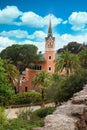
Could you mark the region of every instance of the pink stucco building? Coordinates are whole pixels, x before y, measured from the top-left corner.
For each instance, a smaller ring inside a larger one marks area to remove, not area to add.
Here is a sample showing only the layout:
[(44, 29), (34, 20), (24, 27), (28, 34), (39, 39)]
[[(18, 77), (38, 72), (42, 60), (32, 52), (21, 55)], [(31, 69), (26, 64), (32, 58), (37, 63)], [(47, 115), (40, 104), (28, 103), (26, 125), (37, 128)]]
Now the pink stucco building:
[(55, 36), (54, 38), (52, 34), (52, 30), (51, 19), (49, 22), (48, 33), (46, 38), (45, 39), (45, 50), (44, 59), (39, 62), (35, 62), (34, 65), (35, 65), (34, 69), (32, 69), (26, 68), (22, 75), (21, 74), (20, 89), (21, 92), (25, 92), (31, 90), (33, 90), (32, 80), (36, 73), (41, 70), (47, 70), (45, 71), (52, 74), (53, 72), (54, 74), (55, 66)]

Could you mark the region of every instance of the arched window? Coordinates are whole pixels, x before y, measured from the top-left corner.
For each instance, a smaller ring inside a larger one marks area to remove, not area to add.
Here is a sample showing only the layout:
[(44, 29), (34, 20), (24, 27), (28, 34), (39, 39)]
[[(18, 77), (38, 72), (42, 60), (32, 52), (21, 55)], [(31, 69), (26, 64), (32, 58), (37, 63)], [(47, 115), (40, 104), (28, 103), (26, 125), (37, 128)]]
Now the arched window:
[(48, 71), (51, 72), (52, 70), (52, 68), (50, 67), (48, 67)]
[(51, 60), (51, 56), (49, 56), (49, 60)]

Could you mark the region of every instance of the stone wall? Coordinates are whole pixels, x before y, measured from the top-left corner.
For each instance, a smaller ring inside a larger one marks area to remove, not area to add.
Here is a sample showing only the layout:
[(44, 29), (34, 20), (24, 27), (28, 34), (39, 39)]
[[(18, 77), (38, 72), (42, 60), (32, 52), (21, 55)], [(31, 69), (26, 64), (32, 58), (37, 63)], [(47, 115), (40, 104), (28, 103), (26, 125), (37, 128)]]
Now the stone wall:
[(41, 128), (42, 127), (33, 129), (36, 130), (87, 130), (87, 85), (85, 85), (84, 89), (81, 91), (77, 93), (75, 93), (71, 100), (70, 100), (62, 105), (58, 107), (57, 108), (55, 112), (51, 115), (48, 115), (45, 119), (45, 126)]

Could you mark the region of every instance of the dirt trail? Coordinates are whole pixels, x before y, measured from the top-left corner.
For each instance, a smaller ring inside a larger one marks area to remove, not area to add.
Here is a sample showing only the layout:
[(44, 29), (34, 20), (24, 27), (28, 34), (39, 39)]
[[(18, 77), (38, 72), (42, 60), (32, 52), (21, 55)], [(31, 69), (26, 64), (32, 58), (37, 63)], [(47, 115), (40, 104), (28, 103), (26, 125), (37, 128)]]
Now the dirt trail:
[[(34, 111), (41, 108), (41, 106), (37, 105), (39, 106), (31, 106), (18, 108), (10, 108), (5, 110), (5, 112), (7, 116), (8, 119), (12, 119), (17, 118), (18, 114), (22, 111), (25, 111), (29, 109), (32, 111)], [(54, 106), (54, 103), (47, 103), (49, 104), (45, 104), (45, 107)]]

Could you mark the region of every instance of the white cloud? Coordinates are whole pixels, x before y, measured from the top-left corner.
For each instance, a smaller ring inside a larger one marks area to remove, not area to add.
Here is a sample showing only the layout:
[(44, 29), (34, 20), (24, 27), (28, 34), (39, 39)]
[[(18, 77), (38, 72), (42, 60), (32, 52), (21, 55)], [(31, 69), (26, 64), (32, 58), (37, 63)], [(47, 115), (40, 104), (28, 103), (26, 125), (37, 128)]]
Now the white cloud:
[(33, 34), (29, 35), (27, 31), (23, 30), (13, 30), (9, 31), (2, 31), (0, 34), (0, 36), (6, 37), (10, 37), (8, 38), (13, 37), (21, 39), (24, 38), (33, 40), (37, 41), (41, 41), (44, 40), (47, 34), (42, 31), (35, 31)]
[[(39, 24), (43, 22), (43, 18), (42, 17), (38, 15), (33, 12), (27, 12), (22, 14), (24, 15), (21, 17), (22, 23), (23, 24), (30, 26), (36, 27), (37, 25), (37, 27), (41, 26), (42, 28), (43, 24), (41, 25)], [(39, 21), (38, 22), (38, 20), (39, 20)]]
[(43, 25), (45, 23), (47, 25), (49, 24), (49, 20), (51, 17), (52, 25), (53, 26), (55, 26), (61, 23), (62, 21), (62, 19), (60, 18), (55, 17), (53, 14), (51, 16), (50, 14), (48, 15), (43, 18), (44, 22)]
[(66, 20), (61, 23), (66, 24), (69, 22)]
[(21, 14), (22, 16), (22, 12), (15, 6), (5, 6), (7, 7), (2, 10), (0, 10), (0, 24), (11, 24), (14, 20), (15, 19), (19, 17)]
[(6, 31), (2, 31), (0, 34), (1, 36), (10, 37), (23, 38), (28, 38), (28, 34), (29, 35), (27, 31), (21, 30), (13, 30), (9, 31), (8, 32)]
[(10, 40), (10, 39), (6, 37), (4, 38), (5, 37), (0, 37), (0, 52), (3, 48), (4, 49), (8, 46), (13, 45), (11, 44), (15, 44), (17, 43), (13, 40)]
[(42, 31), (36, 31), (31, 35), (29, 35), (30, 40), (31, 39), (35, 39), (36, 41), (40, 41), (44, 40), (47, 34)]
[(56, 50), (63, 47), (69, 43), (70, 42), (75, 41), (79, 43), (84, 43), (84, 41), (87, 45), (87, 33), (84, 35), (82, 35), (74, 36), (70, 34), (66, 34), (60, 35), (56, 33), (54, 36), (55, 36), (56, 42)]
[(34, 44), (36, 43), (30, 40), (25, 40), (17, 43), (20, 44)]
[(45, 48), (45, 42), (37, 42), (30, 40), (25, 40), (16, 44), (32, 44), (38, 47), (38, 51), (40, 51), (44, 52)]
[(35, 13), (30, 11), (28, 12), (23, 12), (18, 9), (17, 6), (5, 6), (7, 7), (1, 10), (0, 11), (0, 24), (15, 24), (16, 26), (20, 26), (24, 25), (32, 27), (41, 28), (45, 26), (46, 25), (48, 25), (50, 17), (51, 17), (53, 27), (54, 26), (55, 26), (61, 23), (62, 21), (62, 19), (60, 18), (55, 17), (53, 14), (51, 16), (50, 14), (44, 17), (41, 16)]
[(87, 23), (87, 12), (74, 12), (70, 15), (69, 19), (69, 23), (72, 24), (72, 29), (76, 31), (84, 29)]
[(44, 44), (45, 46), (44, 42), (36, 42), (31, 40), (27, 40), (29, 39), (19, 42), (18, 42), (14, 40), (12, 40), (7, 37), (0, 37), (0, 51), (1, 51), (7, 47), (12, 45), (15, 44), (32, 44), (37, 46), (38, 47), (38, 51), (40, 51), (44, 52)]
[[(27, 13), (23, 13), (22, 17), (20, 18), (22, 21), (22, 23), (20, 24), (27, 25), (33, 27), (39, 27), (40, 28), (45, 26), (46, 24), (47, 26), (50, 18), (50, 15), (48, 15), (44, 17), (42, 17), (38, 15), (33, 12), (25, 12)], [(56, 25), (61, 23), (62, 19), (61, 18), (57, 18), (53, 15), (51, 15), (52, 23), (53, 26), (57, 26)]]
[[(57, 49), (61, 48), (66, 45), (70, 42), (75, 41), (79, 43), (83, 43), (83, 42), (87, 43), (87, 33), (84, 35), (75, 36), (68, 34), (58, 35), (60, 34), (55, 33), (54, 35), (55, 37), (55, 41), (56, 39), (55, 43), (56, 47), (55, 50), (59, 50)], [(37, 46), (39, 51), (40, 51), (44, 52), (45, 50), (45, 39), (42, 40), (44, 41), (32, 41), (32, 38), (31, 40), (27, 39), (23, 41), (19, 42), (15, 41), (16, 40), (11, 40), (8, 38), (4, 37), (0, 37), (0, 50), (1, 50), (7, 47), (8, 46), (9, 46), (13, 44), (33, 44)]]

